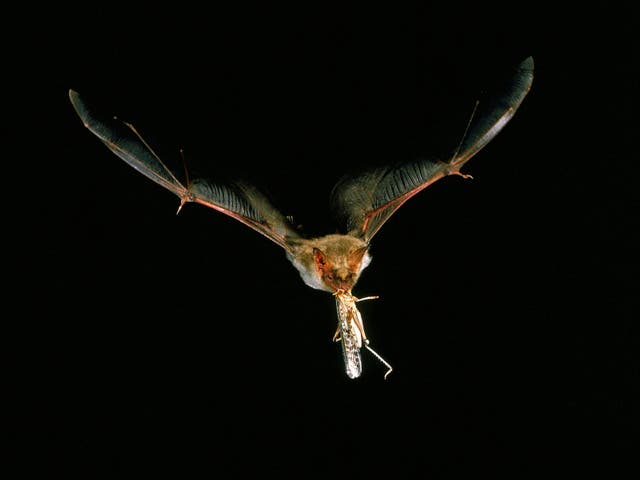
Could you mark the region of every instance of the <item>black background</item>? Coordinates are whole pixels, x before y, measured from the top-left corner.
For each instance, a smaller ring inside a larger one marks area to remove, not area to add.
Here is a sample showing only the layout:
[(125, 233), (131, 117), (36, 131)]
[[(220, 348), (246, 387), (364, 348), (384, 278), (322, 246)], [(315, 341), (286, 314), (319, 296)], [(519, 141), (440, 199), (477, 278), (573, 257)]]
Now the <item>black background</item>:
[[(52, 7), (6, 17), (21, 32), (6, 37), (4, 107), (6, 264), (5, 373), (9, 455), (26, 478), (36, 471), (68, 478), (145, 478), (166, 473), (183, 478), (278, 474), (359, 478), (377, 473), (405, 477), (461, 478), (480, 474), (490, 477), (535, 478), (553, 471), (571, 475), (596, 470), (618, 478), (638, 446), (636, 291), (637, 193), (635, 188), (638, 72), (632, 11), (617, 5), (566, 12), (529, 2), (510, 6), (448, 2), (442, 5), (384, 6), (208, 6), (202, 9), (181, 5)], [(344, 375), (338, 345), (331, 342), (336, 320), (332, 297), (306, 287), (278, 247), (236, 221), (200, 206), (189, 205), (176, 217), (177, 198), (132, 170), (82, 127), (67, 98), (69, 87), (78, 91), (102, 109), (132, 123), (165, 161), (179, 168), (181, 147), (193, 174), (223, 178), (251, 176), (309, 232), (326, 233), (334, 229), (327, 206), (331, 187), (345, 170), (427, 154), (436, 140), (458, 140), (479, 91), (529, 54), (536, 62), (534, 86), (510, 124), (465, 167), (475, 180), (451, 177), (434, 184), (400, 209), (373, 240), (373, 260), (353, 292), (382, 298), (360, 305), (373, 346), (395, 367), (387, 381), (377, 360), (365, 355), (364, 376), (353, 382)]]

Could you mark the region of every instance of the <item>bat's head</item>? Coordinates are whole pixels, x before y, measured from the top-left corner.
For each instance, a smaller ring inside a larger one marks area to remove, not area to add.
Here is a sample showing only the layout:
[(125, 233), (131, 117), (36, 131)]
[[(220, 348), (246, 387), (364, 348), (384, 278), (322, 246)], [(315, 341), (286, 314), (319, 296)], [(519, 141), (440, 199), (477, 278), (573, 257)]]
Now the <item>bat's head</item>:
[(333, 291), (343, 290), (347, 292), (351, 290), (357, 281), (362, 270), (368, 265), (370, 258), (367, 251), (369, 245), (362, 245), (358, 246), (351, 246), (345, 249), (341, 248), (331, 248), (323, 249), (316, 247), (313, 248), (313, 255), (314, 265), (318, 275), (326, 290)]
[(371, 260), (368, 250), (368, 244), (361, 239), (350, 235), (330, 234), (325, 236), (311, 239), (296, 239), (290, 240), (287, 257), (299, 272), (305, 284), (313, 288), (331, 292), (344, 291), (349, 292), (356, 283), (361, 273)]

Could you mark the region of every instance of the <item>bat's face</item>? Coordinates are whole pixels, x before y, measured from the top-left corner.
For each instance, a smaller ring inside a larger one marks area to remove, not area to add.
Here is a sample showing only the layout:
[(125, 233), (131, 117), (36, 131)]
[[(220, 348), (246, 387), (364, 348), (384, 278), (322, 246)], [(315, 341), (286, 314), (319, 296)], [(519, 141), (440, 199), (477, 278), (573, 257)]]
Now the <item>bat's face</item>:
[(349, 292), (356, 283), (361, 273), (371, 260), (368, 250), (368, 244), (362, 240), (350, 235), (330, 234), (325, 236), (311, 239), (293, 239), (289, 241), (289, 249), (287, 253), (287, 257), (299, 272), (305, 284), (313, 288), (334, 293), (340, 291)]
[(314, 265), (318, 276), (325, 287), (332, 292), (340, 291), (350, 292), (357, 281), (361, 272), (370, 261), (367, 251), (367, 246), (363, 246), (344, 252), (326, 252), (316, 247), (313, 248), (313, 253)]

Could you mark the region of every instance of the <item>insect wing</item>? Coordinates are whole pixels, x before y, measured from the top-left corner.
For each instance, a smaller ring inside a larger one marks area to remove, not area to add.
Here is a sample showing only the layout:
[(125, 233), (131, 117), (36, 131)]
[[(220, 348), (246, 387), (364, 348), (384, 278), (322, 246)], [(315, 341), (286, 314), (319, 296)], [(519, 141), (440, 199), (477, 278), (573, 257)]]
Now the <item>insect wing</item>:
[(348, 377), (353, 379), (359, 377), (362, 372), (362, 364), (360, 352), (362, 344), (362, 340), (360, 332), (352, 318), (354, 314), (355, 306), (344, 297), (340, 295), (336, 295), (336, 301), (343, 358), (345, 366), (345, 371)]

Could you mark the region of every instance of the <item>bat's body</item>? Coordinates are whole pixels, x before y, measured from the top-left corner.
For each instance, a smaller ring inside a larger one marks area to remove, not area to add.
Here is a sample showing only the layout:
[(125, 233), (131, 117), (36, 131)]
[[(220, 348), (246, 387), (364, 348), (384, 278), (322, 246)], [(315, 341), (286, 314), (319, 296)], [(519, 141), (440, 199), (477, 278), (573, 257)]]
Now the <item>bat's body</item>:
[(257, 231), (285, 249), (287, 257), (299, 272), (304, 282), (310, 287), (330, 292), (336, 296), (339, 324), (337, 335), (342, 342), (347, 374), (352, 378), (360, 376), (360, 348), (368, 343), (362, 323), (362, 319), (355, 305), (358, 300), (350, 292), (371, 260), (368, 250), (370, 241), (384, 223), (403, 203), (434, 182), (448, 175), (461, 175), (460, 168), (492, 139), (509, 121), (530, 89), (533, 78), (533, 60), (529, 57), (520, 64), (511, 77), (486, 105), (481, 102), (470, 122), (461, 142), (449, 157), (423, 159), (372, 169), (357, 176), (346, 177), (337, 184), (332, 194), (332, 207), (343, 228), (343, 234), (332, 234), (315, 238), (306, 238), (253, 186), (240, 182), (223, 185), (201, 179), (182, 182), (171, 172), (131, 125), (98, 115), (72, 89), (69, 94), (73, 105), (86, 127), (117, 155), (141, 173), (180, 197), (180, 209), (187, 202), (200, 203), (232, 217)]

